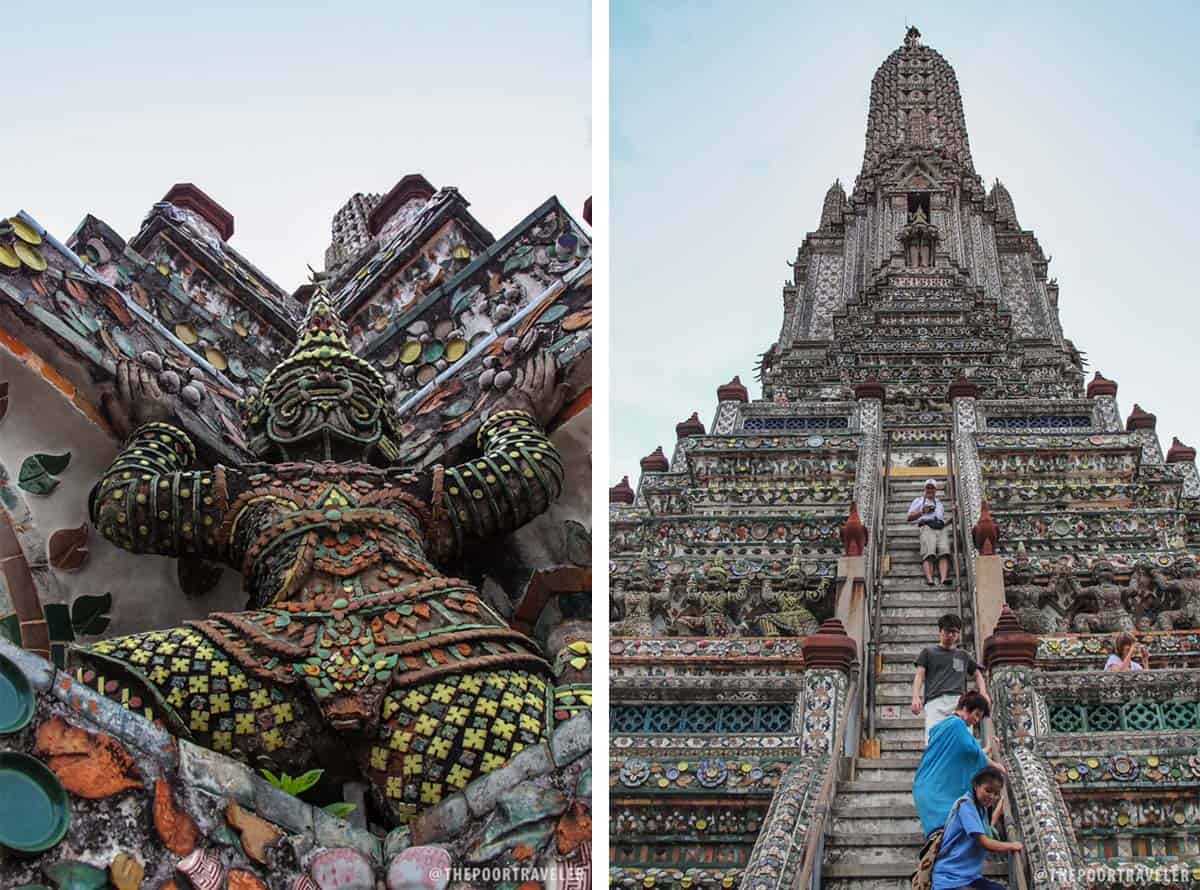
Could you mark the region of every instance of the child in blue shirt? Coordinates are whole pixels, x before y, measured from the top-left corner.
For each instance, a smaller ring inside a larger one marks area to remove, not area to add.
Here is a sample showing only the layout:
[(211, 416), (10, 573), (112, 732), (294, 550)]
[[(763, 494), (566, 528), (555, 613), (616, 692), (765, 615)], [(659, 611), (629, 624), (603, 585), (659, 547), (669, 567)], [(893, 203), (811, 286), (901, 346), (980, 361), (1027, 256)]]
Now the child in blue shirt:
[(989, 837), (986, 823), (986, 810), (999, 802), (1004, 786), (1004, 774), (994, 767), (988, 765), (973, 776), (971, 791), (958, 800), (945, 827), (937, 859), (932, 872), (932, 890), (1005, 890), (1004, 885), (981, 877), (986, 852), (1017, 852), (1023, 849), (1022, 843), (1000, 841)]

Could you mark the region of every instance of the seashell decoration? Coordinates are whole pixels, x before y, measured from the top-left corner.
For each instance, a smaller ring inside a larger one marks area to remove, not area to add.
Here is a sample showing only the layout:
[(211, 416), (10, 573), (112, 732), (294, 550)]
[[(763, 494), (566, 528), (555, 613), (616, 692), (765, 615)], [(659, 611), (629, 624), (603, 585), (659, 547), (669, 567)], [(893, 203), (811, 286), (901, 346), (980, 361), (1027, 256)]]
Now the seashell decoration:
[(166, 370), (159, 374), (158, 381), (163, 390), (169, 393), (175, 393), (179, 391), (181, 386), (181, 380), (179, 374), (173, 370)]
[(176, 868), (187, 877), (196, 890), (224, 890), (225, 882), (225, 871), (217, 856), (203, 848), (198, 848), (178, 862)]
[(185, 403), (194, 408), (200, 405), (203, 398), (203, 389), (194, 383), (190, 383), (182, 387), (180, 394)]
[(316, 883), (307, 873), (298, 875), (292, 885), (291, 890), (321, 890)]

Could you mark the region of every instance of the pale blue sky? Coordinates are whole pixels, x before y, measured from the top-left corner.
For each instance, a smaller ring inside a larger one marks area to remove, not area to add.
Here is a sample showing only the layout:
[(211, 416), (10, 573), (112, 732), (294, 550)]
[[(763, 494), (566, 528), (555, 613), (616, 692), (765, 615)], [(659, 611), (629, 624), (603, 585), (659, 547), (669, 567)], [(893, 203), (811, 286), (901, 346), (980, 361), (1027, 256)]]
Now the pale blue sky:
[[(670, 455), (675, 424), (695, 410), (710, 424), (717, 386), (739, 373), (755, 399), (762, 394), (751, 369), (777, 336), (782, 312), (780, 289), (804, 234), (816, 227), (826, 188), (839, 176), (849, 192), (861, 165), (870, 80), (883, 59), (903, 42), (906, 8), (898, 4), (613, 2), (611, 39), (612, 413), (610, 484), (626, 473), (636, 485), (639, 458), (661, 443)], [(1097, 369), (1119, 383), (1118, 403), (1125, 417), (1135, 401), (1156, 414), (1164, 448), (1174, 435), (1200, 448), (1200, 346), (1200, 267), (1196, 217), (1200, 207), (1200, 64), (1200, 7), (1190, 3), (983, 4), (915, 3), (906, 15), (957, 71), (975, 167), (988, 185), (998, 177), (1009, 187), (1022, 228), (1034, 230), (1058, 280), (1064, 332), (1089, 356), (1088, 377)]]
[(0, 187), (0, 213), (25, 209), (64, 241), (85, 213), (92, 212), (129, 238), (151, 205), (176, 181), (193, 181), (229, 210), (237, 220), (232, 245), (288, 290), (307, 280), (306, 262), (321, 269), (333, 214), (356, 191), (386, 192), (405, 173), (421, 172), (436, 186), (458, 185), (482, 223), (498, 237), (553, 193), (578, 217), (591, 190), (591, 88), (590, 5), (586, 2), (453, 3), (373, 2), (252, 4), (221, 2), (194, 4), (127, 2), (103, 5), (68, 1), (53, 4), (53, 14), (5, 15), (2, 30), (5, 62), (4, 175)]

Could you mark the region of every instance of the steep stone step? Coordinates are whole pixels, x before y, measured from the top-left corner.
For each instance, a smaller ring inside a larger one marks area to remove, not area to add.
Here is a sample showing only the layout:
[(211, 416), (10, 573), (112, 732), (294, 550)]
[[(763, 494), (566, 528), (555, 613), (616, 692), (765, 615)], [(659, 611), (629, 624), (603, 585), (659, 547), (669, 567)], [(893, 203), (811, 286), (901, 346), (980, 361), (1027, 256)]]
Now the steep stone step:
[(884, 643), (898, 642), (903, 641), (908, 642), (917, 641), (931, 646), (938, 642), (938, 635), (935, 627), (920, 619), (893, 619), (882, 625), (880, 641)]
[(876, 716), (876, 729), (882, 732), (893, 732), (901, 734), (912, 731), (919, 732), (923, 739), (924, 721), (923, 717), (914, 717), (907, 713), (892, 716), (881, 714)]
[(883, 576), (880, 591), (886, 604), (888, 596), (897, 595), (918, 598), (924, 603), (952, 603), (957, 602), (957, 591), (943, 586), (942, 590), (926, 585), (923, 577), (919, 572), (906, 575), (900, 575), (892, 573)]
[[(889, 546), (894, 539), (910, 537), (916, 540), (919, 536), (919, 527), (913, 523), (909, 523), (901, 517), (901, 521), (897, 522), (893, 521), (893, 517), (887, 516), (885, 524), (885, 530), (889, 537)], [(946, 521), (949, 525), (953, 520), (953, 511), (945, 510)]]
[(865, 795), (900, 792), (911, 795), (912, 784), (910, 780), (892, 778), (872, 781), (857, 780), (838, 783), (838, 794)]
[(911, 793), (911, 786), (901, 791), (887, 792), (844, 792), (839, 784), (833, 808), (834, 817), (853, 818), (893, 818), (899, 820), (916, 817), (916, 812)]
[[(922, 561), (918, 548), (915, 547), (910, 550), (899, 550), (889, 547), (888, 551), (890, 558), (890, 568), (888, 574), (894, 574), (898, 566), (911, 566), (918, 569)], [(953, 561), (950, 565), (951, 576), (953, 576)]]
[(881, 774), (892, 775), (901, 774), (907, 771), (914, 773), (919, 765), (920, 757), (896, 756), (882, 756), (878, 758), (857, 758), (855, 767), (856, 781), (863, 781), (866, 774), (877, 772)]
[(903, 679), (886, 680), (881, 676), (875, 687), (875, 700), (878, 705), (903, 705), (911, 702), (911, 692), (912, 678)]
[(886, 754), (911, 754), (919, 756), (924, 752), (926, 746), (923, 733), (919, 733), (910, 738), (896, 739), (889, 739), (880, 734), (881, 746), (881, 751)]
[[(891, 644), (885, 647), (883, 654), (883, 660), (885, 671), (893, 678), (904, 676), (911, 680), (915, 669), (913, 665), (916, 656), (924, 646), (907, 642)], [(970, 640), (966, 640), (963, 645), (969, 653), (971, 651)], [(895, 670), (890, 669), (889, 665), (897, 666)]]
[(827, 841), (827, 846), (848, 847), (907, 847), (917, 852), (924, 841), (923, 835), (919, 832), (883, 832), (864, 837), (845, 834), (831, 834)]
[(832, 833), (836, 835), (848, 835), (868, 837), (887, 834), (894, 835), (922, 834), (920, 823), (910, 799), (909, 808), (904, 812), (898, 812), (895, 808), (882, 807), (876, 808), (874, 812), (861, 809), (846, 812), (840, 811), (836, 799), (832, 812)]
[(822, 890), (910, 890), (911, 885), (907, 875), (903, 879), (897, 878), (885, 878), (830, 877), (823, 872), (822, 883)]
[(928, 584), (918, 564), (911, 564), (911, 570), (900, 575), (896, 570), (910, 567), (893, 565), (891, 571), (882, 577), (882, 584), (876, 589), (882, 605), (890, 605), (893, 599), (905, 599), (916, 600), (908, 605), (956, 605), (961, 597), (956, 586), (940, 584), (935, 571), (933, 585)]
[(882, 645), (884, 662), (893, 661), (906, 661), (910, 663), (922, 649), (931, 643), (906, 640), (901, 641), (885, 641)]
[[(828, 863), (822, 870), (822, 887), (826, 890), (886, 890), (910, 888), (910, 876), (916, 865), (916, 860), (920, 845), (909, 848), (909, 858), (905, 859), (900, 848), (888, 848), (897, 852), (893, 855), (881, 855), (877, 860), (865, 861), (858, 857), (844, 857), (841, 861)], [(982, 872), (984, 876), (994, 880), (1006, 878), (1008, 872), (1007, 862), (993, 860), (989, 857), (985, 860)]]
[[(887, 602), (881, 603), (881, 623), (887, 626), (893, 626), (898, 622), (924, 625), (936, 629), (937, 623), (940, 617), (949, 611), (948, 606), (936, 604), (927, 604), (917, 601), (903, 605), (895, 605)], [(910, 621), (900, 621), (906, 618)]]

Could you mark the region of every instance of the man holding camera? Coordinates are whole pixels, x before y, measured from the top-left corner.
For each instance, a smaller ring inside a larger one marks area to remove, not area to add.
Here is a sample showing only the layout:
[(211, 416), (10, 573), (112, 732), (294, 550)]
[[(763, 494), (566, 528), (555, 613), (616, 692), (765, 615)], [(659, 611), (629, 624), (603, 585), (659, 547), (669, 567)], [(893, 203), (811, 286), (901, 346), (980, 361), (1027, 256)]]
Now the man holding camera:
[(923, 570), (927, 586), (934, 586), (933, 569), (936, 560), (941, 584), (948, 585), (953, 583), (949, 576), (949, 556), (951, 551), (950, 532), (945, 521), (943, 501), (937, 497), (937, 485), (934, 479), (927, 479), (923, 493), (911, 502), (907, 516), (908, 522), (916, 522), (919, 528), (919, 539)]

